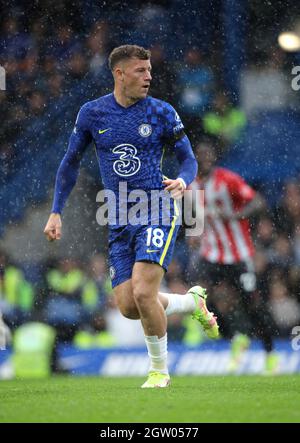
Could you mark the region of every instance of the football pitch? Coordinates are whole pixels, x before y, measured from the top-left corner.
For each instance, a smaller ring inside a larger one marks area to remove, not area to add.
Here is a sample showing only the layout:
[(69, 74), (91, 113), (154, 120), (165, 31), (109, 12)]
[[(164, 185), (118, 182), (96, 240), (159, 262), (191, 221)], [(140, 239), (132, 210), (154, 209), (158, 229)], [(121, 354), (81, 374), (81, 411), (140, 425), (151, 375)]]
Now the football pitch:
[(171, 423), (232, 422), (300, 422), (300, 376), (289, 375), (272, 377), (254, 376), (232, 376), (218, 377), (208, 376), (172, 377), (172, 386), (166, 389), (139, 389), (144, 378), (68, 377), (59, 376), (44, 380), (28, 380), (0, 381), (0, 422), (50, 422), (138, 423)]

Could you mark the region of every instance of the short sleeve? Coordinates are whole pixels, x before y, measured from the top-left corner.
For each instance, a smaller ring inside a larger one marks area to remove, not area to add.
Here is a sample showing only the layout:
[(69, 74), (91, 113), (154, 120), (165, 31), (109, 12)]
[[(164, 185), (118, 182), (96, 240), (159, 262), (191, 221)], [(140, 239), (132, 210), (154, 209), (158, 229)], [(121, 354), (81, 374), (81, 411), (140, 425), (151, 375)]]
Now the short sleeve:
[(227, 174), (226, 179), (229, 191), (234, 199), (234, 200), (240, 204), (245, 204), (249, 202), (254, 198), (256, 193), (254, 189), (248, 185), (242, 177), (237, 174), (231, 172)]

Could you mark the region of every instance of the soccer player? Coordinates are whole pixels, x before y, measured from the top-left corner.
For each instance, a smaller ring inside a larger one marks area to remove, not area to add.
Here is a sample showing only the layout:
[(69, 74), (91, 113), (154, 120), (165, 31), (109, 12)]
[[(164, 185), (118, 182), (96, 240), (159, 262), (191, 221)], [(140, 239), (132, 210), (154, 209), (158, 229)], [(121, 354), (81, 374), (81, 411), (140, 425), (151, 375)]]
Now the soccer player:
[[(206, 291), (199, 286), (190, 289), (186, 295), (158, 293), (162, 278), (170, 262), (177, 232), (179, 227), (175, 222), (178, 215), (175, 198), (180, 198), (187, 185), (193, 181), (197, 172), (197, 162), (179, 116), (171, 105), (163, 101), (148, 96), (151, 79), (150, 51), (135, 45), (124, 45), (113, 50), (109, 57), (109, 63), (114, 79), (114, 92), (83, 105), (79, 112), (66, 154), (62, 161), (57, 174), (53, 207), (44, 232), (48, 240), (56, 240), (61, 238), (61, 213), (66, 200), (75, 184), (82, 155), (91, 141), (95, 144), (101, 174), (105, 189), (113, 191), (119, 204), (124, 197), (119, 190), (120, 183), (126, 183), (128, 192), (136, 189), (143, 190), (149, 195), (152, 190), (164, 190), (172, 195), (170, 208), (172, 223), (164, 224), (160, 220), (151, 220), (150, 214), (146, 224), (135, 225), (130, 223), (126, 224), (111, 221), (109, 225), (109, 251), (110, 273), (115, 296), (119, 309), (124, 316), (131, 319), (140, 319), (144, 330), (146, 344), (151, 363), (148, 379), (142, 386), (143, 388), (166, 387), (170, 382), (167, 365), (167, 325), (166, 316), (175, 312), (190, 312), (200, 323), (210, 338), (218, 338), (218, 327), (215, 317), (206, 308)], [(180, 171), (176, 180), (164, 179), (161, 169), (161, 159), (165, 142), (171, 142), (174, 147), (174, 152), (180, 164)], [(161, 204), (160, 217), (165, 208)]]
[[(217, 156), (212, 146), (208, 143), (201, 143), (196, 147), (195, 154), (201, 169), (195, 181), (190, 185), (191, 189), (204, 190), (205, 217), (205, 230), (200, 242), (200, 260), (198, 264), (198, 269), (194, 269), (195, 278), (206, 281), (214, 292), (218, 292), (218, 287), (225, 282), (237, 290), (241, 300), (245, 313), (250, 321), (250, 327), (262, 340), (266, 354), (266, 373), (276, 372), (278, 368), (278, 355), (272, 352), (273, 346), (272, 337), (271, 318), (263, 301), (257, 300), (256, 281), (253, 259), (255, 251), (250, 232), (249, 216), (262, 209), (265, 204), (261, 196), (257, 193), (237, 174), (227, 169), (215, 166)], [(238, 368), (242, 353), (249, 345), (250, 341), (246, 334), (236, 332), (233, 339), (229, 370), (234, 371)], [(218, 312), (220, 328), (225, 328), (232, 333), (232, 324), (226, 328), (228, 320)], [(200, 199), (194, 204), (203, 205)], [(246, 327), (243, 332), (249, 332)]]

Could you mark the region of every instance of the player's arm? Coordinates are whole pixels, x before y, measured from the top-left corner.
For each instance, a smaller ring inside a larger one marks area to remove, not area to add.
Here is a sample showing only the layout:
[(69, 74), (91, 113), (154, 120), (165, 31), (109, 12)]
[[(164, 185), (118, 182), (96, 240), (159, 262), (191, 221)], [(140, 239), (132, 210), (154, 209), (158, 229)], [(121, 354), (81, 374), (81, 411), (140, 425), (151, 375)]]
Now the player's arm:
[(266, 208), (266, 203), (263, 197), (258, 193), (250, 186), (246, 182), (242, 177), (235, 173), (231, 171), (227, 171), (225, 178), (228, 188), (233, 200), (237, 205), (238, 209), (237, 209), (230, 215), (222, 213), (218, 214), (220, 216), (225, 219), (230, 219), (241, 220), (245, 219)]
[(77, 180), (81, 159), (86, 148), (89, 144), (91, 140), (91, 136), (89, 132), (86, 128), (87, 122), (85, 107), (82, 107), (79, 113), (76, 121), (74, 130), (71, 134), (67, 151), (59, 167), (56, 177), (56, 179), (53, 204), (50, 216), (44, 230), (46, 237), (49, 241), (57, 240), (61, 238), (61, 229), (62, 225), (61, 220), (61, 214), (66, 201), (74, 186)]
[(165, 113), (166, 117), (165, 134), (166, 139), (173, 144), (176, 157), (180, 165), (180, 169), (178, 177), (174, 180), (170, 179), (164, 180), (165, 190), (171, 192), (172, 197), (177, 198), (182, 197), (184, 191), (189, 184), (193, 181), (197, 174), (198, 165), (193, 152), (190, 141), (184, 132), (184, 126), (179, 116), (173, 107), (167, 103), (165, 104), (167, 112)]
[(197, 174), (198, 164), (196, 159), (192, 150), (191, 144), (187, 136), (182, 132), (180, 137), (177, 137), (175, 144), (175, 154), (180, 165), (179, 176), (174, 180), (169, 179), (162, 181), (166, 186), (165, 190), (171, 192), (172, 197), (176, 199), (182, 196), (184, 191), (189, 184), (193, 181)]
[(240, 210), (235, 212), (234, 217), (236, 219), (246, 219), (251, 216), (261, 211), (266, 208), (266, 203), (263, 197), (258, 193), (256, 193), (252, 200), (247, 204)]

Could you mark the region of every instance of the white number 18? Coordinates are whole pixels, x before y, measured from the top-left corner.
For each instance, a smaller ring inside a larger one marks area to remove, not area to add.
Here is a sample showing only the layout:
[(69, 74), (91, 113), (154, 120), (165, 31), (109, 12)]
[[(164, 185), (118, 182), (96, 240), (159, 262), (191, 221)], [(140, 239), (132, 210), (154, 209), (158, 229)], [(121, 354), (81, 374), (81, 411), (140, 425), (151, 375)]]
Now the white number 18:
[(154, 229), (151, 227), (147, 229), (147, 246), (150, 246), (152, 241), (152, 244), (156, 247), (161, 248), (163, 245), (163, 241), (164, 233), (162, 229), (158, 228), (154, 228)]

